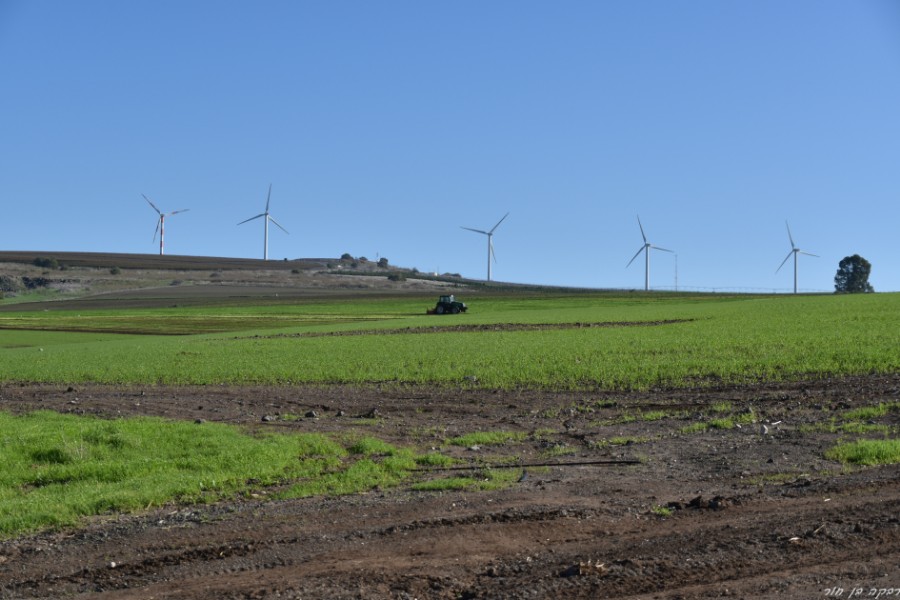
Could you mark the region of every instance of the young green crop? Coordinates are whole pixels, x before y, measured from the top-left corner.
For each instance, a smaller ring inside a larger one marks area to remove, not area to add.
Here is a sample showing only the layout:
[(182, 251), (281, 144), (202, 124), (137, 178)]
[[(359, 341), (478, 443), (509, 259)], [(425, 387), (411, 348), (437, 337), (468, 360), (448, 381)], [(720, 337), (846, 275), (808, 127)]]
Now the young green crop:
[[(900, 368), (900, 294), (756, 297), (599, 295), (534, 298), (486, 298), (473, 304), (470, 313), (450, 317), (424, 316), (424, 301), (394, 299), (360, 303), (345, 302), (230, 308), (193, 308), (180, 312), (190, 322), (228, 321), (231, 333), (172, 336), (0, 331), (0, 381), (202, 384), (397, 383), (495, 388), (614, 389), (699, 385), (709, 382), (740, 382), (894, 372)], [(119, 316), (152, 321), (153, 311), (117, 311)], [(543, 324), (555, 327), (506, 330), (505, 324)], [(50, 329), (55, 313), (41, 313)], [(450, 331), (442, 328), (471, 325), (472, 330)], [(617, 324), (604, 327), (584, 327), (587, 322)], [(92, 316), (98, 322), (107, 317), (105, 313)], [(162, 321), (177, 320), (163, 313)], [(323, 335), (351, 332), (355, 335)]]

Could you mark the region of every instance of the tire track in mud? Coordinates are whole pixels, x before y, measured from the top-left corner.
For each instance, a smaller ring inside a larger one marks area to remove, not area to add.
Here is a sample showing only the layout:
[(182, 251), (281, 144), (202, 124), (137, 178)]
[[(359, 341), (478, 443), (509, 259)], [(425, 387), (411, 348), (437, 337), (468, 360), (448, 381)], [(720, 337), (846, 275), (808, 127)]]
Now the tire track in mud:
[[(35, 597), (54, 597), (40, 592), (50, 585), (69, 594), (106, 592), (108, 598), (178, 597), (189, 590), (192, 599), (275, 597), (311, 597), (314, 590), (334, 598), (351, 598), (347, 582), (356, 581), (364, 597), (403, 597), (381, 591), (402, 590), (425, 598), (540, 597), (593, 598), (622, 598), (664, 592), (683, 598), (720, 597), (725, 589), (740, 596), (743, 585), (757, 590), (763, 580), (771, 585), (773, 571), (797, 578), (809, 573), (813, 585), (821, 578), (816, 572), (835, 573), (846, 564), (896, 560), (900, 552), (900, 483), (886, 480), (862, 497), (848, 490), (823, 513), (821, 496), (815, 491), (803, 497), (739, 501), (724, 509), (683, 510), (670, 519), (623, 519), (609, 510), (582, 508), (509, 508), (492, 513), (430, 518), (358, 529), (351, 524), (321, 541), (322, 526), (290, 535), (277, 535), (287, 524), (281, 521), (274, 531), (264, 526), (244, 540), (159, 553), (136, 563), (82, 570), (65, 577), (37, 580), (34, 586), (17, 586), (17, 592), (36, 592)], [(572, 569), (589, 558), (605, 564), (603, 575), (580, 575)], [(453, 537), (465, 543), (433, 543)], [(176, 593), (169, 581), (179, 581)], [(189, 546), (190, 530), (182, 542)]]

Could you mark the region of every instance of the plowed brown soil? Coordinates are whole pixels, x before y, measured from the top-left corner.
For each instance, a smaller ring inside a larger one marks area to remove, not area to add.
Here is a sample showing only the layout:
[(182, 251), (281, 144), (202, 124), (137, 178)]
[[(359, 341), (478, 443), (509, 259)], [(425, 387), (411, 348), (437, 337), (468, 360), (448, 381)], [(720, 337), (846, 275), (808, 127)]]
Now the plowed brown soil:
[[(161, 508), (136, 515), (99, 517), (76, 529), (0, 541), (0, 598), (208, 599), (237, 598), (822, 598), (877, 597), (900, 597), (900, 466), (846, 468), (824, 458), (824, 451), (840, 440), (859, 437), (812, 428), (851, 408), (900, 400), (900, 375), (746, 387), (624, 393), (567, 393), (424, 388), (274, 387), (133, 388), (8, 385), (0, 389), (0, 411), (47, 409), (105, 416), (156, 415), (177, 419), (226, 422), (293, 431), (360, 432), (421, 449), (438, 446), (472, 462), (512, 458), (522, 463), (583, 463), (570, 466), (526, 467), (521, 481), (502, 491), (425, 493), (403, 488), (342, 497), (271, 502), (264, 493), (207, 506)], [(444, 440), (458, 434), (497, 429), (529, 433), (527, 442), (497, 447), (447, 448)], [(726, 401), (736, 416), (752, 408), (758, 423), (688, 434), (682, 429), (720, 414)], [(896, 428), (900, 417), (895, 410), (877, 421)], [(636, 458), (639, 464), (582, 464)], [(666, 413), (653, 421), (640, 415), (652, 410)]]

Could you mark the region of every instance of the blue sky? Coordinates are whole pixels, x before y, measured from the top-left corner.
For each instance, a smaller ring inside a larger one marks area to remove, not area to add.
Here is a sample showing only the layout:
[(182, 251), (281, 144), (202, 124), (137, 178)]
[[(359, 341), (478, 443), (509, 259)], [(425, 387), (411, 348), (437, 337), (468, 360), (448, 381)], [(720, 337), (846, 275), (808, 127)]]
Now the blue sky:
[(154, 253), (155, 214), (140, 195), (147, 194), (164, 212), (190, 208), (166, 221), (166, 254), (262, 257), (262, 221), (236, 224), (263, 211), (271, 182), (271, 213), (291, 234), (270, 230), (269, 258), (356, 256), (385, 257), (397, 265), (486, 277), (486, 238), (460, 228), (488, 229), (509, 211), (495, 235), (495, 280), (605, 288), (643, 288), (643, 259), (625, 266), (642, 244), (637, 214), (651, 242), (675, 253), (652, 254), (651, 287), (695, 289), (791, 291), (792, 263), (775, 270), (791, 249), (784, 223), (788, 220), (797, 246), (821, 258), (801, 256), (799, 288), (831, 292), (839, 259), (857, 252), (873, 264), (870, 281), (877, 291), (900, 291), (900, 4), (892, 0), (600, 1), (387, 2), (0, 0), (0, 194), (5, 222), (0, 249)]

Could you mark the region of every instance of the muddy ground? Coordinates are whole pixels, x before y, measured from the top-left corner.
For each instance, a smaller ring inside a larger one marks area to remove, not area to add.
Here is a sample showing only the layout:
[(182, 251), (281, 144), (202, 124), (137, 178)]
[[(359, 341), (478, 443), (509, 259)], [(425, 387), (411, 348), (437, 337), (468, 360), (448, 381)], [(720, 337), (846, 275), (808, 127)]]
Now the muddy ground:
[[(900, 597), (900, 467), (845, 468), (822, 455), (839, 440), (860, 437), (816, 427), (852, 408), (900, 400), (900, 375), (786, 384), (627, 393), (568, 393), (407, 388), (281, 387), (124, 388), (9, 385), (0, 388), (0, 411), (30, 411), (38, 408), (103, 416), (152, 415), (203, 422), (218, 421), (286, 431), (359, 432), (420, 449), (440, 448), (472, 463), (512, 458), (524, 464), (635, 460), (638, 464), (591, 464), (525, 467), (520, 481), (501, 491), (414, 492), (405, 487), (345, 497), (267, 502), (264, 493), (207, 506), (167, 507), (136, 515), (98, 517), (75, 529), (0, 541), (0, 598), (205, 599), (242, 598), (796, 598), (859, 597)], [(462, 433), (498, 430), (528, 432), (526, 442), (496, 447), (448, 448), (445, 439)], [(685, 433), (684, 427), (728, 414), (737, 419), (751, 409), (758, 422), (730, 428)], [(876, 421), (897, 430), (900, 418), (896, 410)], [(649, 421), (637, 415), (653, 411), (666, 415)]]

